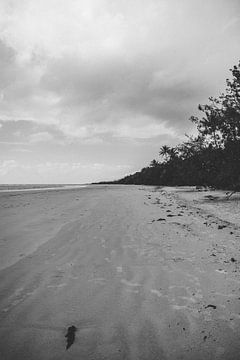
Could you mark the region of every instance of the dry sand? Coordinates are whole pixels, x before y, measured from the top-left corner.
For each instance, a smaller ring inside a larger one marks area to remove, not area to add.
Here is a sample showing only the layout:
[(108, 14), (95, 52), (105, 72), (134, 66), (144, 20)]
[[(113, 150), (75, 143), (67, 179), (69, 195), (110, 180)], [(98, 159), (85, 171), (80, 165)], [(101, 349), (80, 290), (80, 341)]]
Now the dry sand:
[[(0, 194), (0, 352), (0, 360), (52, 360), (77, 359), (81, 360), (120, 359), (141, 359), (236, 360), (240, 358), (240, 229), (239, 216), (240, 204), (239, 197), (235, 194), (227, 203), (222, 192), (197, 192), (190, 189), (157, 189), (153, 187), (133, 186), (93, 186), (89, 188), (66, 190)], [(77, 328), (74, 342), (66, 351), (66, 330), (73, 325)], [(210, 196), (218, 197), (212, 201)]]

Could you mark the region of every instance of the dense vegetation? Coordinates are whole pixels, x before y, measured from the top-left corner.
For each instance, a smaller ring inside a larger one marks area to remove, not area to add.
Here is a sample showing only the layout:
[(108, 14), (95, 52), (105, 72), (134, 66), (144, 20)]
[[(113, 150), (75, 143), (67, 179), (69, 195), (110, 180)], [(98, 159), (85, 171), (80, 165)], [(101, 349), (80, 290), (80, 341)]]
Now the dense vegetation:
[(144, 168), (140, 171), (116, 181), (113, 183), (131, 184), (172, 185), (201, 185), (234, 190), (240, 190), (240, 62), (230, 70), (232, 74), (232, 80), (226, 79), (227, 86), (225, 92), (221, 94), (218, 98), (209, 98), (209, 103), (205, 105), (199, 105), (199, 110), (204, 114), (200, 118), (192, 116), (190, 119), (197, 127), (197, 136), (187, 136), (186, 141), (175, 147), (170, 147), (166, 145), (162, 146), (159, 153), (162, 161), (152, 160), (149, 166)]

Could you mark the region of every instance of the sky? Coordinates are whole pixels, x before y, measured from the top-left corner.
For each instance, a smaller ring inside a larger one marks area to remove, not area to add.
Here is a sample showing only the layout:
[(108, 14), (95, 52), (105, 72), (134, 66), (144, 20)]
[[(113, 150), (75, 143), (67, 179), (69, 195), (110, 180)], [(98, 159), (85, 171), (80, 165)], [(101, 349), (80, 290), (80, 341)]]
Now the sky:
[(229, 69), (240, 60), (240, 0), (0, 0), (0, 183), (84, 183), (96, 181), (117, 179), (147, 166), (153, 158), (158, 159), (159, 148), (165, 144), (174, 146), (185, 140), (185, 134), (192, 134), (195, 130), (189, 119), (191, 115), (200, 115), (197, 110), (198, 104), (207, 104), (209, 96), (218, 96), (226, 87), (226, 78), (231, 76)]

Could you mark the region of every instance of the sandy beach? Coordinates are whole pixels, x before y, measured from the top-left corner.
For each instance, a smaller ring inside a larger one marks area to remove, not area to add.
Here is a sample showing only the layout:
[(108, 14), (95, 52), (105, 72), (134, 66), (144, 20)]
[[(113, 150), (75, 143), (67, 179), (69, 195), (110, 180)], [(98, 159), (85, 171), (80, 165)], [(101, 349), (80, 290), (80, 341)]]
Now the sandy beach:
[[(142, 186), (92, 186), (79, 189), (1, 193), (0, 200), (0, 360), (63, 360), (67, 359), (96, 360), (110, 359), (175, 360), (238, 360), (240, 352), (240, 198), (236, 193), (228, 201), (222, 191), (198, 192), (190, 188), (161, 188)], [(76, 326), (75, 338), (67, 351), (66, 336), (69, 326)]]

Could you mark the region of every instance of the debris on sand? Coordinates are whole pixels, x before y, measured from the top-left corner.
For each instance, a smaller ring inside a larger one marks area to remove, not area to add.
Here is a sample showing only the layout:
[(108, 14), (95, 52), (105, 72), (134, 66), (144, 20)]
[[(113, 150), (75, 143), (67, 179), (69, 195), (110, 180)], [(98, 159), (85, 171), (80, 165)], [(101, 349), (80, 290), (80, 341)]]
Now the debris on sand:
[(237, 260), (232, 257), (230, 260), (232, 261), (230, 262), (236, 262)]
[(164, 218), (161, 218), (157, 219), (157, 221), (166, 221), (166, 219)]
[(228, 227), (225, 225), (218, 225), (218, 229), (222, 229)]
[(214, 200), (218, 199), (218, 196), (206, 195), (205, 198), (209, 200)]
[(74, 342), (75, 340), (75, 333), (77, 330), (77, 328), (73, 325), (69, 327), (68, 326), (68, 330), (66, 335), (65, 336), (67, 339), (67, 341), (66, 349), (67, 351)]
[(204, 307), (206, 308), (204, 309), (211, 308), (215, 309), (218, 308), (214, 305), (210, 304)]

